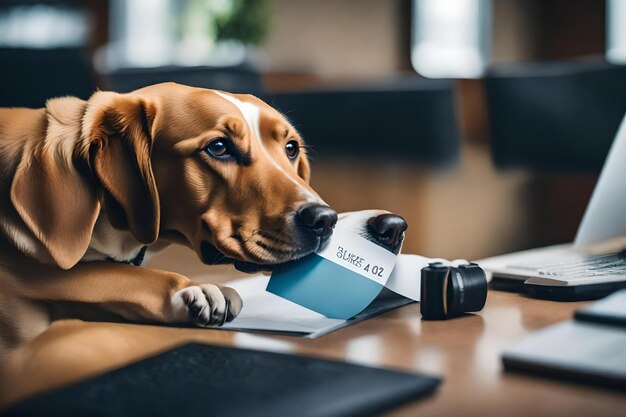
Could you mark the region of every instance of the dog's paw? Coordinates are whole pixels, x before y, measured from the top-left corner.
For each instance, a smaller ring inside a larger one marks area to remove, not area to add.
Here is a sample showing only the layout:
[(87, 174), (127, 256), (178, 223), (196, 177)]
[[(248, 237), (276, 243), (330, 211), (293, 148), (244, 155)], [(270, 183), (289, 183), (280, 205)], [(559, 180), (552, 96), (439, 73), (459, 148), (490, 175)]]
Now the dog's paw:
[(220, 326), (236, 317), (241, 310), (243, 304), (240, 296), (234, 289), (227, 287), (220, 287), (210, 284), (204, 284), (189, 286), (178, 291), (172, 296), (171, 305), (175, 322), (186, 323), (191, 323), (200, 327), (209, 326)]

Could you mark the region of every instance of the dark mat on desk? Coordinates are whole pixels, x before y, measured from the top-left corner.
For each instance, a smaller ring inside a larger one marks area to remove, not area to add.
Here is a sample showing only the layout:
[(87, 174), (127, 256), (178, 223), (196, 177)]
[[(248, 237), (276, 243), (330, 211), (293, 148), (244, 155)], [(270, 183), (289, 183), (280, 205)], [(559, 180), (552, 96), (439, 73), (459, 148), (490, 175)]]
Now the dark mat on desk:
[(439, 385), (440, 379), (429, 376), (412, 374), (290, 355), (196, 344), (189, 344), (109, 373), (24, 402), (5, 412), (6, 416), (158, 416), (302, 416), (354, 416), (373, 415), (431, 393)]

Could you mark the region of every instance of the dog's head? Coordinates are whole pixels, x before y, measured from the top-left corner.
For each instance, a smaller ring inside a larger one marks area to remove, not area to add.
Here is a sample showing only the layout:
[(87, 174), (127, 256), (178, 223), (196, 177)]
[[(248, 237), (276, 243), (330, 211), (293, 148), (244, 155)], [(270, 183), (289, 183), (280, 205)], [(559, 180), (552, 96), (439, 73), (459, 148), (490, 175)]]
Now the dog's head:
[[(104, 208), (114, 228), (130, 231), (138, 242), (150, 244), (161, 238), (182, 243), (194, 249), (205, 263), (232, 261), (271, 264), (286, 262), (313, 252), (327, 241), (338, 217), (309, 186), (310, 169), (302, 139), (296, 130), (279, 112), (255, 97), (166, 83), (147, 87), (128, 94), (96, 92), (73, 118), (80, 117), (80, 139), (73, 148), (61, 145), (67, 141), (60, 139), (53, 146), (50, 126), (45, 140), (49, 144), (35, 149), (32, 157), (18, 168), (12, 189), (12, 199), (20, 215), (61, 267), (69, 268), (79, 260), (87, 248), (100, 205)], [(58, 107), (78, 105), (76, 99), (59, 99), (48, 106), (48, 119), (60, 119), (59, 113), (71, 118)]]
[[(153, 128), (155, 138), (152, 159), (156, 182), (161, 196), (162, 236), (178, 239), (195, 249), (205, 263), (250, 262), (257, 264), (279, 263), (298, 258), (314, 251), (328, 239), (337, 220), (337, 214), (326, 205), (309, 185), (310, 169), (303, 141), (297, 131), (279, 112), (255, 97), (248, 95), (235, 95), (224, 92), (183, 88), (180, 93), (169, 98), (167, 106), (161, 106), (161, 115), (156, 116)], [(153, 97), (161, 95), (162, 85), (142, 90), (140, 94)]]

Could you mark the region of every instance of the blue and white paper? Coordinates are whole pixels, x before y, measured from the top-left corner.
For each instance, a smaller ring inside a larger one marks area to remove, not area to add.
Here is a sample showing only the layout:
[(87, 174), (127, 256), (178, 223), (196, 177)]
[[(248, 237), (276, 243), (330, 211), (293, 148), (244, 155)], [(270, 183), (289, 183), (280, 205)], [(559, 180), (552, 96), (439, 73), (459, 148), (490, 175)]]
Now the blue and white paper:
[[(268, 283), (267, 291), (331, 318), (347, 320), (365, 309), (376, 297), (387, 283), (396, 263), (396, 255), (350, 231), (337, 228), (325, 249), (300, 260), (275, 269)], [(418, 285), (419, 269), (414, 276)]]
[[(243, 299), (243, 308), (237, 318), (220, 328), (241, 331), (298, 335), (308, 338), (315, 338), (345, 326), (346, 319), (330, 318), (314, 310), (317, 304), (315, 299), (307, 297), (307, 304), (314, 309), (305, 307), (280, 296), (266, 291), (270, 278), (262, 275), (227, 282), (225, 285), (235, 289)], [(412, 300), (420, 301), (420, 270), (431, 262), (438, 261), (449, 264), (468, 263), (464, 259), (451, 262), (441, 259), (436, 259), (410, 254), (401, 254), (397, 256), (395, 266), (385, 285), (389, 289), (398, 294)], [(342, 292), (351, 298), (357, 295), (352, 288), (343, 288), (340, 292), (334, 284), (329, 295), (340, 304), (345, 302), (345, 296), (338, 296)], [(284, 283), (297, 294), (298, 283), (281, 282), (273, 282), (272, 286), (282, 287)], [(300, 276), (297, 272), (292, 274), (282, 270), (280, 274), (293, 278), (297, 281)], [(305, 293), (305, 296), (327, 296), (313, 288), (312, 293)], [(308, 282), (302, 289), (307, 292), (310, 286), (315, 284), (315, 276), (312, 282)], [(364, 294), (365, 298), (361, 305), (366, 304), (370, 294)], [(330, 305), (332, 310), (336, 310), (335, 306)], [(282, 292), (278, 287), (277, 292)], [(344, 316), (351, 314), (347, 312)]]

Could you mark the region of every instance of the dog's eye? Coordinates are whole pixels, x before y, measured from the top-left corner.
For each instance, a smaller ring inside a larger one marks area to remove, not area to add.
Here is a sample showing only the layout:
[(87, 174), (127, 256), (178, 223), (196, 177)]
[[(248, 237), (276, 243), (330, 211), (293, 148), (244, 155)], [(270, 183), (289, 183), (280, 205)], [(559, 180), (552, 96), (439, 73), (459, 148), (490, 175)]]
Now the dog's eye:
[(230, 151), (228, 146), (225, 140), (221, 139), (215, 139), (207, 145), (204, 150), (212, 156), (216, 158), (221, 159), (226, 158), (230, 156)]
[(297, 141), (293, 140), (292, 140), (287, 143), (285, 147), (286, 153), (289, 159), (294, 159), (298, 156), (299, 152), (299, 145)]

